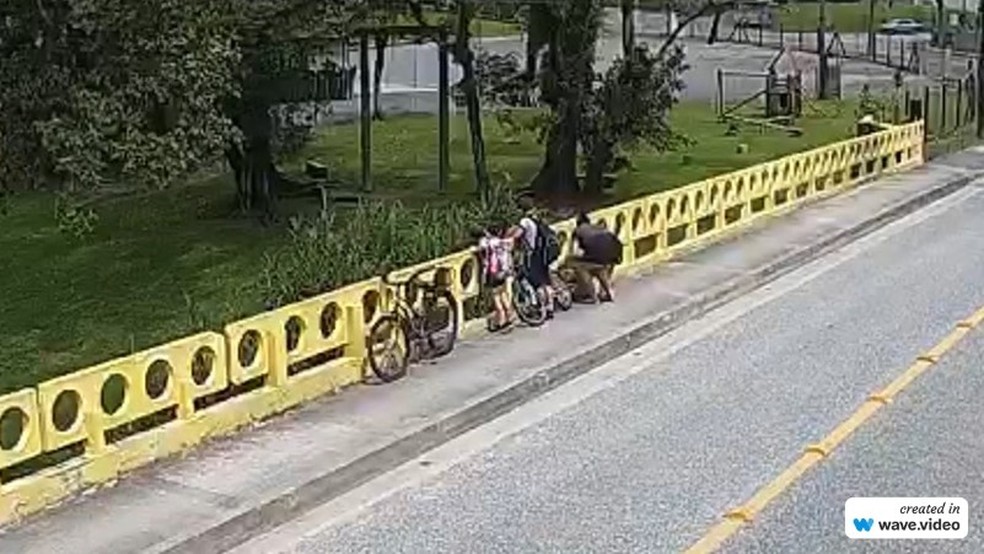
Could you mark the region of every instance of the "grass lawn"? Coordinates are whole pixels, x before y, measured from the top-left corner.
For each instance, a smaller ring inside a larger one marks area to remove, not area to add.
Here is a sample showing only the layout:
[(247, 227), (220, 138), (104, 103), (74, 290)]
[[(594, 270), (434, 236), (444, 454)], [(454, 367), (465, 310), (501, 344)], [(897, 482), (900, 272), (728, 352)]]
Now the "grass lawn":
[[(11, 201), (8, 215), (0, 215), (0, 282), (4, 312), (0, 319), (0, 392), (10, 391), (117, 356), (176, 338), (205, 327), (220, 328), (223, 322), (261, 310), (260, 299), (253, 288), (265, 254), (288, 240), (282, 228), (263, 228), (252, 220), (234, 217), (232, 187), (227, 175), (203, 178), (160, 192), (102, 202), (96, 206), (100, 219), (93, 235), (78, 239), (59, 232), (53, 217), (53, 198), (39, 194), (18, 196)], [(853, 111), (845, 106), (837, 116), (807, 118), (800, 122), (808, 133), (798, 138), (748, 128), (736, 137), (726, 136), (706, 105), (682, 105), (672, 114), (675, 124), (698, 142), (687, 151), (662, 154), (636, 153), (635, 171), (622, 176), (616, 190), (620, 199), (660, 190), (846, 137), (852, 130)], [(442, 196), (436, 192), (437, 137), (435, 119), (428, 117), (397, 117), (375, 124), (375, 183), (381, 194), (414, 203), (450, 201), (470, 193), (473, 184), (468, 136), (463, 116), (453, 117), (452, 171), (450, 191)], [(525, 183), (539, 167), (541, 149), (530, 135), (510, 144), (502, 127), (491, 116), (484, 127), (492, 170), (508, 172), (516, 183)], [(324, 129), (303, 155), (319, 158), (337, 167), (337, 176), (358, 182), (358, 135), (354, 125)], [(747, 153), (738, 153), (739, 143), (748, 145)]]
[[(867, 32), (867, 23), (870, 9), (867, 2), (847, 3), (828, 3), (826, 5), (826, 18), (828, 23), (839, 32)], [(817, 30), (819, 3), (788, 3), (778, 9), (778, 21), (787, 30)], [(887, 20), (895, 18), (909, 18), (933, 24), (935, 10), (930, 3), (918, 6), (909, 4), (895, 3), (890, 9), (886, 2), (876, 2), (874, 16), (876, 27)]]
[[(673, 187), (780, 156), (844, 138), (853, 132), (853, 106), (829, 103), (824, 109), (826, 116), (805, 116), (798, 124), (807, 131), (800, 137), (791, 137), (774, 131), (762, 132), (750, 127), (736, 137), (725, 136), (724, 129), (704, 103), (687, 103), (675, 108), (672, 117), (675, 127), (695, 140), (698, 144), (686, 150), (661, 154), (640, 151), (635, 157), (636, 170), (620, 176), (616, 199), (620, 200)], [(442, 196), (437, 190), (438, 137), (434, 118), (426, 116), (407, 116), (377, 122), (374, 128), (374, 151), (373, 180), (381, 187), (380, 194), (410, 201), (467, 195), (475, 190), (466, 120), (462, 115), (451, 118), (451, 172), (448, 192)], [(484, 127), (490, 166), (493, 173), (508, 174), (514, 183), (527, 183), (540, 167), (540, 148), (532, 134), (511, 136), (492, 116), (486, 118)], [(360, 172), (358, 128), (352, 124), (327, 128), (307, 147), (297, 161), (298, 167), (302, 159), (312, 158), (331, 166), (336, 178), (357, 184)], [(737, 154), (737, 144), (748, 144), (748, 153)]]

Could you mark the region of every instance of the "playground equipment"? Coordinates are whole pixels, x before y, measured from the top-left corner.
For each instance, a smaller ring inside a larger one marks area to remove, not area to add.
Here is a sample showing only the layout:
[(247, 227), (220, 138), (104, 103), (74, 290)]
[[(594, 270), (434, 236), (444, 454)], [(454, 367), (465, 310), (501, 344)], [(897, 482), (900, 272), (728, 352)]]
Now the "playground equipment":
[[(717, 111), (720, 119), (734, 126), (740, 123), (752, 124), (764, 129), (768, 128), (783, 131), (793, 135), (802, 134), (802, 129), (794, 126), (795, 119), (802, 114), (803, 100), (802, 73), (797, 66), (795, 57), (784, 47), (770, 62), (763, 72), (752, 72), (717, 68)], [(760, 79), (762, 83), (762, 88), (731, 105), (727, 102), (725, 83), (727, 78)], [(758, 116), (738, 113), (742, 109), (759, 99), (764, 97), (763, 114)], [(780, 75), (776, 67), (785, 56), (791, 61), (792, 72)]]

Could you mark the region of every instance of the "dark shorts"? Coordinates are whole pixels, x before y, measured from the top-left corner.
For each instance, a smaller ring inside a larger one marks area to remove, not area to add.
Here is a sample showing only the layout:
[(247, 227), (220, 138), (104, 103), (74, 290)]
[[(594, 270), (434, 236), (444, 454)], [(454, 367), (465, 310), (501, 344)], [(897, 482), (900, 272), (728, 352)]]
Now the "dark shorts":
[(485, 282), (486, 287), (494, 291), (501, 288), (505, 286), (507, 281), (505, 277), (486, 277)]
[(538, 288), (549, 286), (551, 284), (549, 266), (542, 257), (536, 256), (531, 259), (528, 269), (528, 280), (533, 287)]
[(608, 271), (613, 269), (614, 263), (604, 263), (596, 259), (585, 257), (574, 257), (570, 262), (572, 267), (583, 270), (591, 274), (595, 274), (604, 271)]

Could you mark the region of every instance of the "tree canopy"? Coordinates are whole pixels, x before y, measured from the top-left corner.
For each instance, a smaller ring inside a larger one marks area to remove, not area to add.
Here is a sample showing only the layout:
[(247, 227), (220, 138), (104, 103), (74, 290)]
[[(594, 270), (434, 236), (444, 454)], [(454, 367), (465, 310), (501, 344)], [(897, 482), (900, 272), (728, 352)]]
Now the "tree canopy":
[[(284, 87), (309, 78), (311, 56), (339, 37), (404, 16), (424, 24), (423, 5), (417, 0), (8, 0), (0, 6), (0, 188), (43, 188), (72, 193), (117, 188), (162, 188), (224, 154), (235, 175), (242, 207), (269, 210), (283, 177), (276, 167), (277, 154), (286, 141), (282, 129), (296, 125), (293, 116), (275, 113), (274, 107), (296, 101)], [(604, 9), (602, 0), (524, 1), (528, 35), (527, 61), (522, 75), (529, 86), (536, 85), (548, 113), (543, 167), (534, 184), (543, 191), (576, 186), (579, 151), (597, 158), (594, 165), (609, 166), (612, 149), (641, 138), (663, 148), (671, 143), (664, 118), (679, 85), (678, 73), (685, 69), (680, 52), (639, 53), (600, 77), (592, 67)], [(489, 188), (485, 167), (475, 57), (469, 42), (469, 22), (490, 3), (458, 0), (444, 23), (455, 39), (448, 49), (465, 74), (459, 88), (465, 92), (479, 188)], [(698, 0), (680, 0), (666, 4), (690, 9)], [(504, 2), (511, 13), (516, 11), (517, 2)], [(381, 52), (387, 42), (381, 39), (375, 46)]]

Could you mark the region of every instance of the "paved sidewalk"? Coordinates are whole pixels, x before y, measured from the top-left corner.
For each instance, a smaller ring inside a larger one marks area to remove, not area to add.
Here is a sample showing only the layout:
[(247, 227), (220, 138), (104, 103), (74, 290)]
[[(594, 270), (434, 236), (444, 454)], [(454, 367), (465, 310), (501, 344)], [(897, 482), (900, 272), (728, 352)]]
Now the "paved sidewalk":
[(707, 248), (657, 268), (649, 274), (619, 282), (616, 304), (578, 307), (539, 329), (517, 329), (509, 334), (463, 343), (445, 360), (414, 368), (407, 379), (390, 385), (357, 387), (321, 400), (236, 435), (201, 446), (182, 459), (165, 461), (131, 474), (114, 487), (102, 489), (35, 517), (0, 535), (0, 552), (41, 553), (219, 552), (286, 521), (559, 384), (664, 333), (684, 322), (824, 253), (965, 185), (971, 177), (984, 172), (984, 151), (965, 151), (911, 172), (884, 179), (848, 194), (830, 199), (766, 223), (734, 239)]

